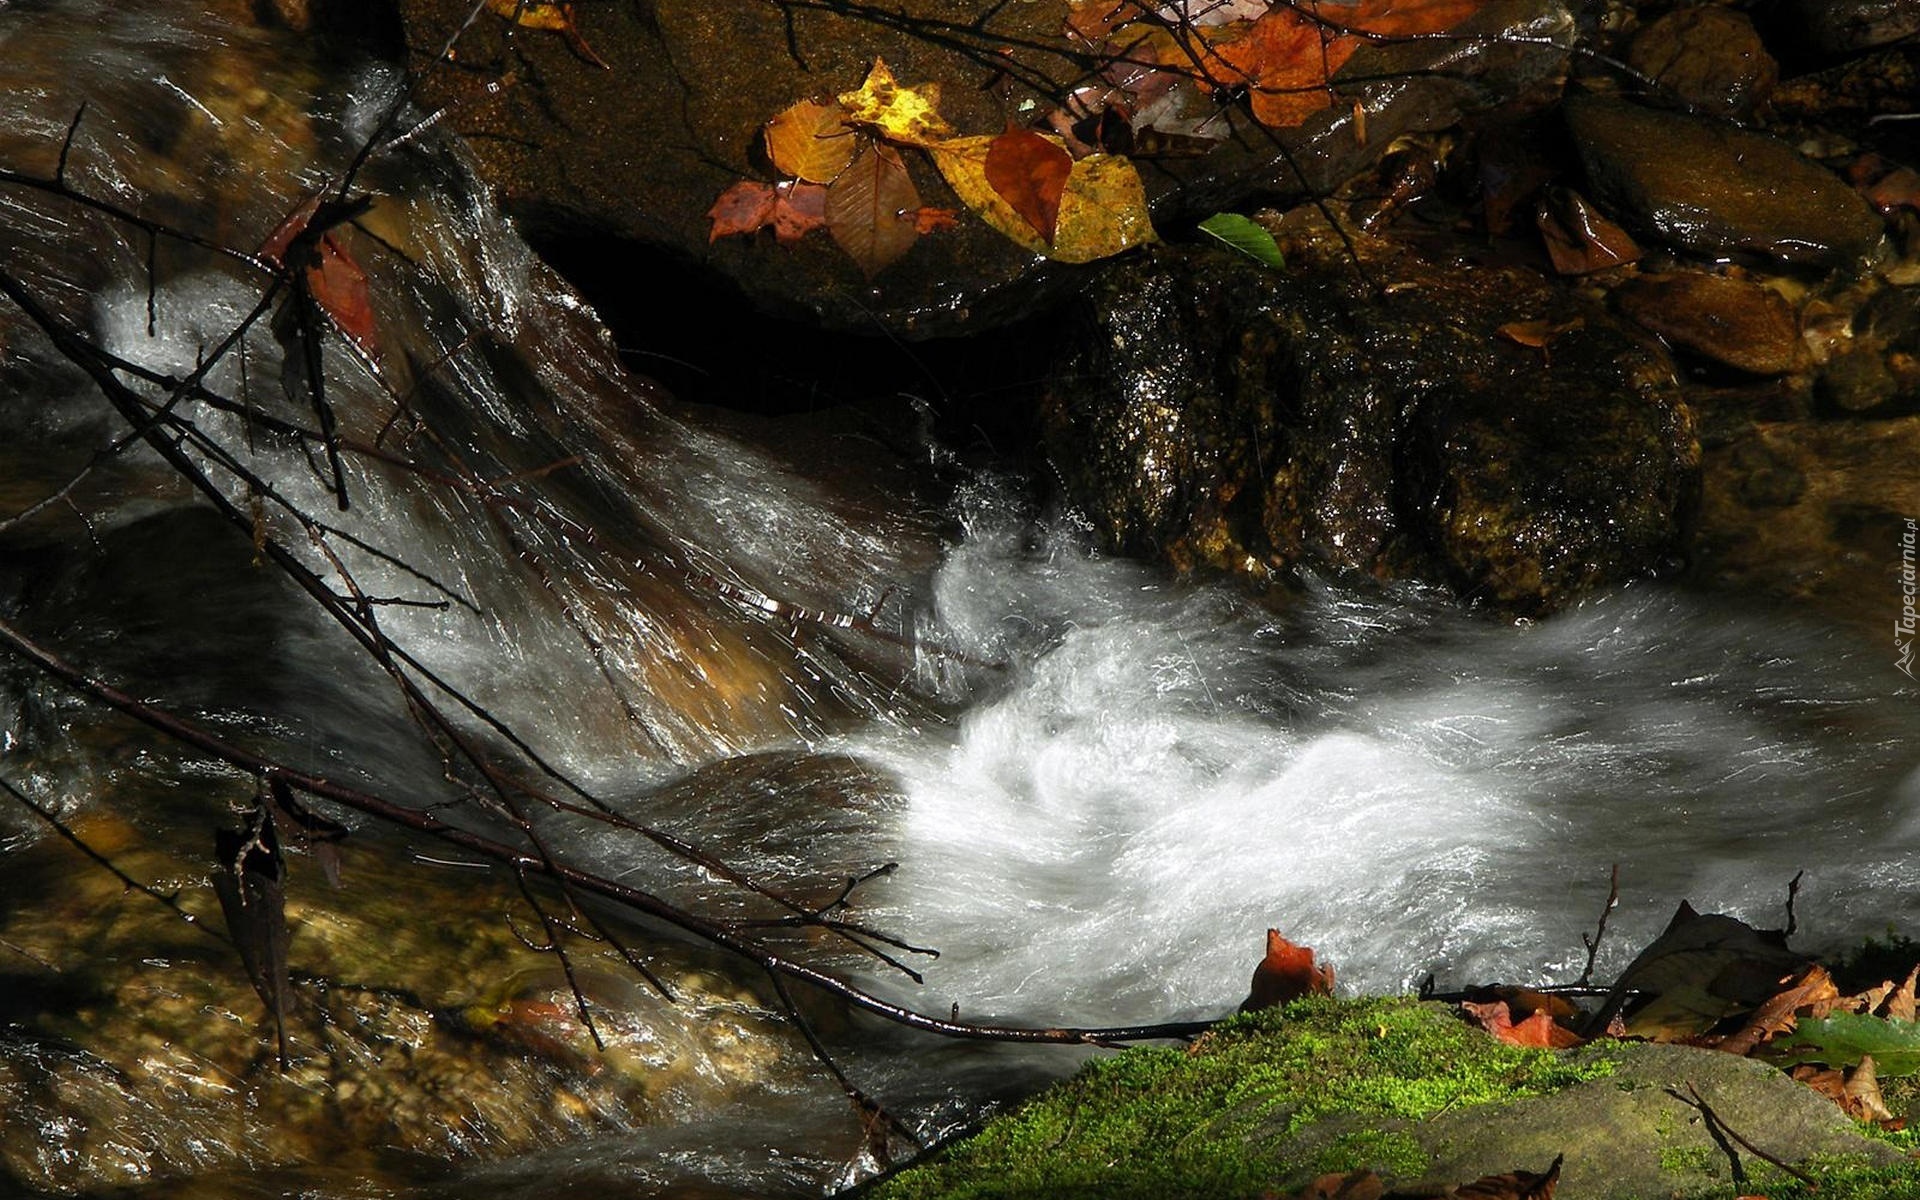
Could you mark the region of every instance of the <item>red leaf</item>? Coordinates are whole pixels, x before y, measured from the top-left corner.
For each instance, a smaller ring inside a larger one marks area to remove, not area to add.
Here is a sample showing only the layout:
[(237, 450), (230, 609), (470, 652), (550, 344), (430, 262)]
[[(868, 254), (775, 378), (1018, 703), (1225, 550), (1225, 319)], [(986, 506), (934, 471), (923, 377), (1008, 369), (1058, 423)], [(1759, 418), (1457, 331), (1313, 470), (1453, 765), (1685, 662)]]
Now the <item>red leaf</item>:
[(709, 240), (710, 244), (723, 236), (754, 233), (772, 220), (776, 198), (773, 185), (761, 182), (743, 180), (732, 185), (720, 194), (708, 214), (712, 224)]
[(826, 187), (820, 184), (801, 182), (784, 182), (777, 185), (772, 220), (776, 241), (789, 245), (801, 239), (807, 233), (826, 226)]
[(1047, 243), (1052, 244), (1060, 204), (1072, 167), (1072, 157), (1067, 151), (1040, 134), (1010, 126), (989, 144), (983, 166), (988, 183)]
[(260, 251), (260, 256), (277, 267), (304, 266), (302, 279), (310, 297), (327, 314), (337, 328), (371, 358), (380, 356), (369, 285), (365, 273), (330, 228), (323, 232), (305, 255), (305, 264), (289, 264), (286, 259), (320, 207), (322, 197), (317, 194), (285, 219), (269, 236)]
[(957, 227), (957, 213), (953, 208), (923, 207), (915, 211), (914, 216), (916, 231), (922, 235)]
[(1241, 1007), (1243, 1011), (1254, 1011), (1275, 1006), (1306, 995), (1332, 993), (1335, 975), (1331, 966), (1316, 965), (1314, 950), (1295, 944), (1271, 928), (1267, 934), (1266, 956), (1253, 972), (1250, 995)]

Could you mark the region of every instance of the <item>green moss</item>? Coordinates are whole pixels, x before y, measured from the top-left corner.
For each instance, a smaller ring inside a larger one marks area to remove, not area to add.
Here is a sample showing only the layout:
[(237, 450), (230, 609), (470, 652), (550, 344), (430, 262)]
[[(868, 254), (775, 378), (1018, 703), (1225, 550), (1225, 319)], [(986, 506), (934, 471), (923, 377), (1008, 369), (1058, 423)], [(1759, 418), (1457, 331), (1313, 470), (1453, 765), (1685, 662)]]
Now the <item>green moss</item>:
[[(1817, 1183), (1810, 1185), (1765, 1163), (1756, 1163), (1750, 1158), (1744, 1161), (1749, 1179), (1745, 1191), (1766, 1195), (1769, 1200), (1915, 1200), (1920, 1197), (1920, 1166), (1911, 1162), (1888, 1166), (1865, 1165), (1856, 1160), (1840, 1158), (1818, 1158), (1806, 1165)], [(1724, 1200), (1725, 1188), (1711, 1194), (1714, 1200)]]
[[(1411, 1138), (1378, 1132), (1377, 1125), (1560, 1088), (1612, 1072), (1607, 1061), (1569, 1062), (1549, 1052), (1504, 1046), (1433, 1006), (1402, 998), (1342, 1001), (1315, 998), (1228, 1021), (1190, 1048), (1140, 1048), (1091, 1064), (1081, 1074), (988, 1126), (978, 1135), (885, 1182), (874, 1193), (885, 1200), (917, 1200), (1001, 1197), (1173, 1195), (1230, 1198), (1258, 1194), (1282, 1179), (1367, 1166), (1391, 1175), (1416, 1173), (1426, 1158)], [(1287, 1161), (1287, 1137), (1325, 1118), (1338, 1118), (1344, 1131), (1300, 1161)]]
[(1666, 1146), (1660, 1150), (1659, 1163), (1662, 1170), (1676, 1174), (1713, 1173), (1726, 1165), (1726, 1160), (1709, 1147), (1697, 1146)]

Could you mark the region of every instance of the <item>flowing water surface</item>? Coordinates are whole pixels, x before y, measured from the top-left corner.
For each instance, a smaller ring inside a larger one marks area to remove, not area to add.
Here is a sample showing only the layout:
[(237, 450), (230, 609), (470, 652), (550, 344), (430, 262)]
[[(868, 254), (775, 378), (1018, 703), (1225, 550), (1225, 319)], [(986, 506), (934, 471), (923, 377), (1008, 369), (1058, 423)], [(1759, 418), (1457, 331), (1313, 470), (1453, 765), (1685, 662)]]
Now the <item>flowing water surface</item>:
[[(1680, 899), (1778, 927), (1790, 877), (1804, 869), (1797, 917), (1811, 940), (1834, 945), (1920, 918), (1920, 750), (1913, 690), (1882, 647), (1814, 615), (1649, 587), (1626, 588), (1534, 625), (1511, 626), (1422, 591), (1318, 585), (1273, 606), (1092, 554), (1073, 520), (1034, 514), (1015, 481), (980, 474), (942, 506), (894, 500), (667, 413), (624, 373), (589, 311), (519, 243), (451, 147), (430, 130), (372, 158), (362, 179), (378, 201), (346, 245), (368, 275), (379, 320), (371, 356), (331, 352), (332, 400), (348, 441), (343, 514), (323, 454), (232, 413), (188, 401), (197, 425), (258, 482), (191, 450), (225, 495), (322, 574), (343, 567), (367, 594), (443, 604), (384, 609), (388, 636), (584, 788), (769, 880), (818, 885), (898, 863), (855, 891), (858, 919), (942, 952), (919, 984), (840, 956), (867, 988), (926, 1013), (1023, 1022), (1101, 1025), (1219, 1015), (1238, 1003), (1269, 926), (1316, 947), (1351, 989), (1573, 979), (1617, 862), (1622, 896), (1598, 965), (1604, 979), (1658, 931)], [(445, 768), (382, 673), (146, 450), (94, 460), (126, 427), (16, 309), (0, 307), (0, 521), (58, 493), (33, 518), (0, 526), (0, 610), (67, 655), (293, 765), (423, 801), (451, 796)], [(0, 6), (0, 165), (49, 178), (83, 100), (65, 169), (74, 188), (249, 252), (371, 136), (403, 83), (387, 68), (327, 62), (179, 6)], [(0, 185), (0, 263), (114, 356), (183, 377), (245, 318), (266, 282), (254, 266), (163, 239), (31, 188)], [(823, 1130), (848, 1124), (834, 1097), (798, 1116), (785, 1098), (481, 1168), (458, 1186), (533, 1197), (574, 1178), (807, 1193), (847, 1175)], [(192, 777), (191, 758), (120, 751), (93, 710), (26, 670), (8, 671), (0, 772), (70, 815), (101, 803), (134, 774)], [(1061, 1052), (1005, 1054), (879, 1032), (842, 1037), (861, 1083), (936, 1128), (959, 1119), (1020, 1069), (1065, 1070)], [(559, 829), (562, 849), (616, 878), (723, 911), (730, 894), (705, 873), (637, 852), (630, 836)], [(283, 346), (263, 320), (206, 380), (290, 424), (312, 419), (282, 388)], [(398, 1185), (308, 1173), (311, 1195), (379, 1194)], [(330, 525), (309, 538), (275, 497)], [(11, 850), (41, 836), (10, 814)]]

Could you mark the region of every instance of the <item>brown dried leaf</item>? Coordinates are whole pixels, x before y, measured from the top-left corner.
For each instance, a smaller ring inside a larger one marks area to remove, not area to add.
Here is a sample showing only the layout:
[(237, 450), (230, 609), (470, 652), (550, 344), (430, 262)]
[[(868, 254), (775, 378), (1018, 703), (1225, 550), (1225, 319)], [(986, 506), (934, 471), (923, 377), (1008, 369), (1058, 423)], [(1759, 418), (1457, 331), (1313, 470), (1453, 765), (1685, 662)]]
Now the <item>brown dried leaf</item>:
[(1558, 1024), (1551, 1013), (1543, 1008), (1534, 1011), (1522, 1021), (1515, 1023), (1507, 1002), (1503, 1000), (1483, 1004), (1469, 1001), (1461, 1004), (1471, 1022), (1504, 1043), (1524, 1047), (1561, 1049), (1581, 1045), (1585, 1040), (1576, 1033)]
[(1902, 983), (1887, 1000), (1884, 1015), (1890, 1020), (1912, 1021), (1916, 1020), (1916, 984), (1920, 982), (1920, 965), (1916, 965)]
[(1332, 994), (1334, 974), (1332, 967), (1316, 965), (1314, 951), (1308, 947), (1296, 945), (1273, 929), (1268, 929), (1265, 956), (1253, 973), (1250, 994), (1241, 1007), (1242, 1011), (1254, 1011), (1275, 1006), (1309, 994)]
[(1357, 1170), (1346, 1174), (1333, 1173), (1320, 1176), (1284, 1200), (1380, 1200), (1385, 1186), (1379, 1176), (1370, 1171)]
[(827, 187), (825, 208), (828, 229), (835, 240), (870, 279), (904, 254), (919, 237), (916, 216), (923, 203), (897, 152), (884, 144), (872, 143), (864, 146), (845, 170)]
[(1825, 1009), (1839, 998), (1839, 992), (1826, 969), (1817, 963), (1809, 966), (1780, 991), (1753, 1011), (1745, 1026), (1721, 1042), (1718, 1048), (1737, 1055), (1747, 1056), (1760, 1044), (1783, 1032), (1791, 1030), (1802, 1010), (1819, 1010), (1815, 1015), (1824, 1015)]

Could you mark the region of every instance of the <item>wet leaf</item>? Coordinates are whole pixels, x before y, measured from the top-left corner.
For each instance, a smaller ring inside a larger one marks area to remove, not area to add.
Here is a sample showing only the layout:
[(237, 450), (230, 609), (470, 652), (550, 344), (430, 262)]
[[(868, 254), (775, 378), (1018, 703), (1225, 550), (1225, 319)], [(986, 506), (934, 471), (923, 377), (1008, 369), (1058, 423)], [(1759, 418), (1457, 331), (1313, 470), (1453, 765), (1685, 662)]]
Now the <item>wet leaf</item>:
[(908, 145), (927, 147), (951, 136), (954, 131), (937, 112), (940, 90), (938, 83), (927, 83), (911, 88), (899, 84), (883, 60), (876, 58), (872, 69), (858, 91), (840, 94), (837, 98), (849, 122), (868, 126), (886, 140)]
[(1243, 215), (1235, 213), (1217, 213), (1198, 224), (1199, 230), (1239, 253), (1273, 269), (1284, 269), (1284, 258), (1273, 237), (1265, 228)]
[(799, 180), (822, 184), (830, 183), (852, 160), (858, 147), (857, 139), (846, 125), (846, 111), (838, 106), (804, 100), (791, 106), (766, 124), (764, 138), (770, 160), (778, 171)]
[(228, 930), (241, 956), (246, 973), (275, 1026), (279, 1061), (283, 1071), (288, 1064), (286, 1021), (292, 998), (288, 965), (290, 938), (285, 916), (284, 863), (277, 844), (272, 816), (262, 809), (253, 827), (248, 831), (218, 830), (215, 837), (216, 868), (213, 883)]
[(922, 235), (955, 228), (959, 222), (956, 210), (936, 207), (922, 207), (913, 214), (915, 228)]
[(809, 232), (826, 224), (826, 189), (823, 185), (786, 180), (776, 184), (747, 181), (736, 183), (723, 192), (708, 213), (711, 223), (709, 243), (723, 236), (750, 235), (763, 228), (772, 227), (778, 242), (791, 245)]
[(1836, 1012), (1823, 1018), (1800, 1021), (1790, 1036), (1774, 1040), (1773, 1047), (1782, 1052), (1784, 1063), (1820, 1062), (1835, 1068), (1850, 1067), (1870, 1055), (1875, 1062), (1878, 1075), (1889, 1077), (1920, 1073), (1920, 1026), (1861, 1014)]
[(1561, 335), (1584, 326), (1585, 319), (1577, 317), (1564, 322), (1553, 322), (1542, 320), (1511, 322), (1497, 327), (1496, 333), (1507, 340), (1528, 348), (1545, 350)]
[(1268, 929), (1265, 956), (1253, 973), (1249, 998), (1241, 1006), (1241, 1011), (1254, 1011), (1279, 1005), (1302, 996), (1314, 994), (1331, 994), (1335, 975), (1331, 966), (1317, 966), (1312, 948), (1294, 944), (1274, 929)]
[(300, 284), (338, 330), (353, 341), (368, 357), (378, 360), (380, 354), (369, 284), (364, 272), (345, 247), (335, 228), (326, 227), (315, 237), (309, 235), (309, 225), (322, 210), (322, 196), (316, 195), (283, 221), (262, 245), (259, 255), (273, 265), (299, 271)]
[(1625, 230), (1602, 214), (1577, 193), (1563, 189), (1550, 189), (1536, 206), (1536, 222), (1555, 270), (1564, 275), (1587, 274), (1638, 260), (1644, 252)]
[(521, 27), (562, 33), (570, 49), (584, 60), (603, 69), (610, 69), (610, 65), (592, 50), (578, 29), (573, 4), (556, 2), (552, 0), (485, 0), (489, 11)]
[(1131, 161), (1121, 156), (1095, 155), (1074, 162), (1061, 202), (1050, 257), (1062, 262), (1083, 263), (1108, 257), (1157, 239), (1149, 217), (1144, 186)]
[(962, 203), (998, 232), (1034, 253), (1045, 254), (1050, 249), (1047, 242), (988, 181), (985, 168), (986, 158), (994, 138), (986, 135), (945, 140), (928, 148), (934, 163)]
[(897, 152), (886, 145), (871, 143), (863, 147), (850, 164), (825, 191), (825, 215), (830, 234), (869, 278), (903, 255), (918, 238), (917, 215), (923, 204)]
[(1032, 131), (1011, 126), (990, 141), (982, 164), (987, 183), (1047, 244), (1053, 243), (1063, 195), (1075, 163), (1061, 143)]

